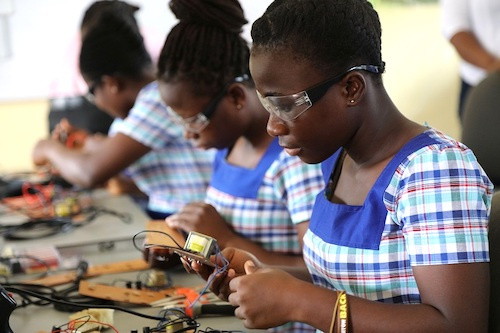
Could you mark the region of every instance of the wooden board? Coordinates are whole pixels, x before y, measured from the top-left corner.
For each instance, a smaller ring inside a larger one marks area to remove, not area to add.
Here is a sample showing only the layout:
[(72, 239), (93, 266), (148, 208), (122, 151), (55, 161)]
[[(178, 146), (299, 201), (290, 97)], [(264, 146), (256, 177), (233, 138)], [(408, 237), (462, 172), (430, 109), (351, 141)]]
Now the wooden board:
[[(126, 261), (111, 263), (99, 265), (89, 266), (87, 273), (84, 277), (86, 278), (91, 277), (108, 274), (120, 273), (124, 272), (145, 270), (150, 268), (148, 263), (142, 259), (135, 259)], [(26, 283), (38, 284), (46, 286), (56, 286), (74, 281), (76, 276), (76, 272), (69, 272), (65, 273), (57, 274), (33, 280), (22, 281)]]
[(165, 233), (169, 235), (183, 248), (185, 244), (185, 238), (183, 234), (178, 231), (171, 228), (167, 225), (165, 221), (161, 220), (154, 220), (146, 223), (146, 230), (150, 230), (155, 232), (148, 232), (145, 239), (146, 243), (151, 244), (167, 245), (168, 246), (177, 247), (177, 245), (171, 238), (161, 233)]

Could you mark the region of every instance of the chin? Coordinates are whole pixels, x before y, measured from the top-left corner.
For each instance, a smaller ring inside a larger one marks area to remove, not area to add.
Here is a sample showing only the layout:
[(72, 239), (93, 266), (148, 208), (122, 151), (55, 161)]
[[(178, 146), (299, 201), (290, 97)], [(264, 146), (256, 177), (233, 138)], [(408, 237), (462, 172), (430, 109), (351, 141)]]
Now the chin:
[(301, 154), (296, 156), (301, 159), (304, 163), (311, 164), (316, 164), (321, 163), (324, 159), (319, 158), (316, 156), (309, 156), (306, 154)]

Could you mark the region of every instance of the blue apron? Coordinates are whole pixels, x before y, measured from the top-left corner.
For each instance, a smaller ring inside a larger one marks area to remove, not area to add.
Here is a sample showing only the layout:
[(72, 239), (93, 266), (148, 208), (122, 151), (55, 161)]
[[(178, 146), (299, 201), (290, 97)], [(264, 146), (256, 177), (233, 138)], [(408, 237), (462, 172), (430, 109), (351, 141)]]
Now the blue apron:
[[(325, 189), (317, 195), (309, 227), (311, 231), (327, 243), (354, 248), (378, 250), (380, 245), (383, 230), (388, 212), (384, 204), (383, 196), (398, 166), (412, 153), (424, 147), (437, 143), (437, 141), (424, 132), (415, 137), (403, 146), (386, 166), (368, 193), (362, 206), (354, 206), (329, 202), (325, 195)], [(341, 153), (340, 149), (328, 159), (321, 164), (326, 183)]]
[(215, 158), (212, 179), (210, 184), (213, 188), (236, 197), (254, 199), (256, 199), (264, 177), (272, 163), (276, 160), (283, 149), (279, 144), (277, 137), (271, 143), (256, 167), (252, 169), (245, 168), (228, 163), (226, 159), (228, 152), (228, 148), (217, 151)]

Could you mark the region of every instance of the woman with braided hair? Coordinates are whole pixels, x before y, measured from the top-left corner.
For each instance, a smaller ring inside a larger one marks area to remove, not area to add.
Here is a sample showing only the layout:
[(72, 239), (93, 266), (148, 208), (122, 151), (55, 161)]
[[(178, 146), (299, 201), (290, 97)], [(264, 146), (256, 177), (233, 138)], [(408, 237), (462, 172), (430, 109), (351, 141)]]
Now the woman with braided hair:
[[(242, 26), (247, 23), (238, 0), (171, 0), (169, 6), (180, 22), (169, 33), (159, 59), (159, 89), (164, 102), (169, 105), (183, 125), (185, 134), (197, 147), (218, 149), (214, 165), (214, 170), (205, 201), (188, 204), (176, 214), (165, 219), (169, 226), (187, 231), (196, 231), (216, 238), (220, 248), (232, 246), (247, 250), (265, 263), (295, 266), (305, 268), (302, 256), (302, 238), (307, 228), (315, 196), (324, 185), (320, 165), (305, 164), (298, 157), (288, 155), (280, 145), (278, 140), (267, 133), (266, 126), (269, 116), (259, 100), (252, 80), (249, 74), (249, 46), (241, 36)], [(296, 331), (306, 331), (306, 327), (302, 324)], [(278, 329), (290, 331), (290, 325)]]
[(184, 128), (185, 135), (197, 146), (203, 148), (217, 148), (213, 174), (205, 202), (193, 202), (165, 220), (170, 226), (187, 231), (197, 231), (216, 238), (220, 247), (235, 246), (248, 250), (266, 263), (305, 266), (301, 254), (301, 239), (307, 228), (315, 195), (324, 186), (320, 165), (308, 165), (298, 158), (287, 155), (276, 139), (266, 133), (266, 124), (269, 116), (258, 99), (248, 68), (249, 58), (249, 46), (241, 36), (242, 26), (247, 23), (238, 0), (171, 0), (170, 7), (180, 21), (169, 33), (159, 59), (159, 89), (164, 102), (169, 105)]
[[(211, 285), (212, 290), (238, 307), (234, 313), (250, 328), (272, 327), (288, 321), (305, 322), (325, 332), (486, 332), (488, 323), (489, 275), (488, 220), (493, 186), (469, 148), (431, 127), (419, 125), (404, 117), (388, 96), (381, 78), (384, 66), (381, 55), (381, 29), (377, 13), (367, 0), (275, 0), (253, 25), (250, 69), (260, 100), (270, 114), (266, 130), (277, 138), (288, 153), (308, 163), (321, 163), (327, 185), (317, 196), (308, 230), (304, 237), (304, 257), (309, 273), (263, 264), (240, 250), (226, 249), (223, 253), (230, 262), (230, 269), (224, 274), (217, 275)], [(211, 272), (210, 268), (193, 262), (190, 266), (207, 279)]]

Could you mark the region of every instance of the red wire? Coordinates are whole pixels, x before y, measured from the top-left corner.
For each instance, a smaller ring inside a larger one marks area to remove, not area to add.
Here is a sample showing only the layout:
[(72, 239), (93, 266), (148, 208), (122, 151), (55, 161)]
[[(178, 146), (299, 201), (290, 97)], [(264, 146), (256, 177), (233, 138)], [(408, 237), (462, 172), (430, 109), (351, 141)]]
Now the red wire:
[(119, 332), (113, 325), (97, 321), (89, 320), (74, 320), (69, 323), (68, 324), (68, 328), (72, 329), (73, 331), (75, 328), (75, 324), (78, 323), (85, 323), (83, 324), (89, 323), (93, 323), (98, 324), (102, 326), (105, 326), (115, 331), (113, 332), (119, 333)]

